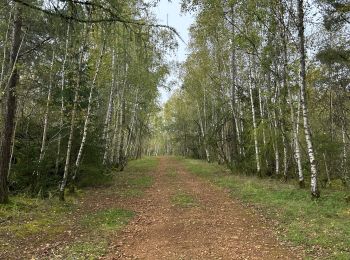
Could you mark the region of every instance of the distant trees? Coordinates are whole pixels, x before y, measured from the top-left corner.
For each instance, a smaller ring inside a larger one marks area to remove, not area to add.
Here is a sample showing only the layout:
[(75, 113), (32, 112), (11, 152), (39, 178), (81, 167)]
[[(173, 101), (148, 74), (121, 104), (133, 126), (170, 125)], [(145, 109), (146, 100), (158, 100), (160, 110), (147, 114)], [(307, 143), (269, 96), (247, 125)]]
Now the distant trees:
[[(310, 182), (311, 197), (320, 197), (319, 184), (326, 186), (340, 178), (346, 186), (349, 182), (347, 153), (349, 149), (348, 120), (348, 87), (350, 83), (349, 50), (349, 5), (343, 1), (318, 1), (318, 5), (311, 8), (309, 1), (258, 1), (254, 0), (204, 1), (183, 1), (184, 11), (196, 10), (196, 22), (191, 28), (190, 54), (182, 67), (184, 77), (182, 88), (175, 93), (165, 106), (163, 119), (169, 138), (167, 146), (171, 145), (170, 153), (195, 157), (210, 160), (228, 164), (231, 168), (250, 174), (255, 173), (261, 176), (271, 176), (284, 179), (297, 178), (301, 187)], [(315, 24), (312, 17), (323, 17), (324, 24)], [(157, 144), (162, 147), (162, 141)]]
[(1, 19), (0, 26), (1, 72), (0, 91), (1, 112), (0, 203), (8, 202), (8, 189), (16, 191), (26, 191), (36, 195), (47, 196), (49, 190), (56, 190), (58, 185), (60, 197), (63, 201), (67, 185), (74, 188), (80, 170), (94, 167), (95, 171), (103, 171), (104, 167), (116, 167), (122, 170), (128, 159), (140, 157), (144, 144), (150, 133), (148, 122), (152, 114), (159, 110), (157, 102), (158, 92), (157, 87), (164, 79), (168, 71), (163, 53), (176, 45), (173, 28), (155, 24), (149, 14), (149, 4), (138, 1), (51, 1), (43, 3), (39, 1), (14, 0), (5, 2), (0, 11)]

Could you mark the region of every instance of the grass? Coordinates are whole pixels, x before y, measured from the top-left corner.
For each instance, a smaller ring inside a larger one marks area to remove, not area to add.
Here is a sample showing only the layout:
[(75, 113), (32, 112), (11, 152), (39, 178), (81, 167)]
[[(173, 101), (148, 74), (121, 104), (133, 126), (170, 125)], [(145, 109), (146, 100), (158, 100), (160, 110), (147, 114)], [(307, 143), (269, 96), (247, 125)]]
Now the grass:
[(166, 172), (166, 176), (170, 179), (176, 179), (178, 176), (178, 174), (176, 170), (174, 169), (169, 169), (167, 173)]
[[(108, 241), (105, 239), (93, 241), (81, 241), (74, 243), (66, 248), (64, 254), (63, 252), (64, 259), (71, 260), (75, 260), (98, 259), (107, 252), (108, 245)], [(59, 256), (58, 259), (62, 259), (62, 255)]]
[(59, 227), (52, 228), (56, 223), (59, 218), (67, 212), (72, 210), (75, 206), (75, 202), (73, 198), (69, 197), (65, 203), (61, 203), (54, 199), (46, 200), (36, 199), (23, 196), (12, 196), (9, 204), (4, 205), (0, 205), (0, 222), (5, 224), (0, 225), (0, 233), (9, 233), (14, 237), (22, 238), (44, 232), (52, 234), (60, 232)]
[(44, 234), (46, 238), (51, 238), (62, 232), (65, 227), (65, 223), (57, 220), (62, 219), (65, 214), (75, 209), (75, 200), (69, 196), (65, 203), (60, 203), (59, 201), (52, 199), (41, 200), (17, 195), (19, 196), (12, 196), (9, 204), (4, 205), (0, 205), (0, 251), (10, 252), (14, 250), (18, 244), (23, 239)]
[(144, 157), (144, 158), (137, 160), (133, 160), (128, 163), (126, 170), (128, 172), (150, 172), (156, 169), (156, 168), (158, 164), (158, 159), (155, 157)]
[(139, 197), (143, 195), (145, 189), (149, 188), (153, 183), (153, 179), (152, 172), (154, 172), (158, 164), (157, 158), (153, 157), (146, 157), (142, 159), (130, 161), (126, 169), (122, 172), (118, 172), (114, 177), (114, 181), (117, 185), (115, 189), (118, 194), (123, 197)]
[(123, 209), (115, 208), (113, 209), (108, 209), (96, 212), (85, 216), (82, 220), (82, 225), (87, 228), (90, 229), (107, 232), (112, 231), (117, 231), (124, 227), (134, 215), (134, 212)]
[(121, 229), (134, 216), (134, 212), (119, 208), (108, 208), (96, 212), (89, 210), (84, 213), (84, 209), (78, 207), (78, 201), (88, 195), (86, 191), (83, 187), (99, 187), (99, 193), (102, 199), (105, 196), (109, 197), (114, 194), (123, 197), (131, 197), (142, 196), (146, 188), (150, 187), (153, 183), (152, 171), (156, 169), (158, 163), (158, 159), (149, 157), (141, 160), (130, 161), (128, 165), (123, 172), (111, 172), (107, 174), (102, 170), (95, 166), (87, 165), (81, 167), (78, 177), (78, 187), (82, 189), (78, 189), (74, 195), (67, 192), (66, 198), (66, 202), (62, 203), (56, 198), (42, 200), (23, 196), (11, 196), (10, 204), (0, 205), (0, 252), (16, 252), (27, 245), (21, 243), (34, 236), (42, 237), (47, 241), (56, 241), (57, 235), (66, 231), (77, 224), (79, 232), (86, 234), (75, 241), (71, 241), (67, 247), (59, 248), (57, 253), (65, 259), (97, 259), (107, 251), (108, 247), (108, 242), (112, 233)]
[(195, 198), (191, 195), (182, 191), (180, 191), (171, 197), (171, 199), (172, 203), (177, 206), (184, 208), (187, 208), (197, 206), (197, 204)]
[(220, 186), (229, 190), (233, 196), (253, 205), (263, 212), (266, 217), (278, 221), (279, 227), (283, 230), (282, 234), (284, 239), (298, 245), (304, 245), (307, 250), (312, 254), (318, 254), (320, 250), (326, 259), (350, 259), (350, 204), (345, 201), (346, 191), (326, 190), (322, 190), (322, 197), (316, 201), (310, 199), (310, 195), (308, 190), (300, 190), (296, 185), (285, 183), (275, 180), (228, 174), (227, 170), (223, 167), (197, 160), (188, 160), (181, 159), (182, 162), (190, 172), (207, 179)]

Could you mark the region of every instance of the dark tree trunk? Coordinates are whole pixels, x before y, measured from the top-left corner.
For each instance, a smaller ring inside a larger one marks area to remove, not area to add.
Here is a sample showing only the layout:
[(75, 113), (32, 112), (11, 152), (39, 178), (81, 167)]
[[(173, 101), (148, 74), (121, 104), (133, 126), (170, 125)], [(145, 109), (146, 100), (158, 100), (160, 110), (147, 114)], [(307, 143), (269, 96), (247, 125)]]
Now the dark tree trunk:
[(7, 85), (6, 92), (7, 97), (6, 102), (6, 110), (4, 116), (4, 128), (2, 136), (0, 151), (0, 203), (4, 203), (8, 202), (8, 194), (7, 177), (9, 165), (11, 154), (11, 143), (12, 137), (14, 130), (15, 119), (16, 103), (16, 88), (19, 77), (17, 66), (18, 56), (19, 51), (21, 43), (21, 32), (22, 24), (21, 11), (17, 3), (16, 7), (13, 25), (12, 40), (12, 46), (11, 51), (10, 64), (11, 74)]

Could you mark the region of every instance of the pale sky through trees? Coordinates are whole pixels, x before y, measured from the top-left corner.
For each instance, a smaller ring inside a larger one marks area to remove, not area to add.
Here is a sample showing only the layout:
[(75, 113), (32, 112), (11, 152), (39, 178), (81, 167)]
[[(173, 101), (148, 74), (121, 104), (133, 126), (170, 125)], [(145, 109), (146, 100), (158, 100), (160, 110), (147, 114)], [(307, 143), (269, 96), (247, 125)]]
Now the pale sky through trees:
[[(190, 26), (194, 20), (192, 14), (185, 14), (181, 13), (181, 7), (180, 0), (174, 0), (170, 2), (167, 0), (160, 0), (159, 4), (153, 10), (153, 11), (157, 18), (159, 23), (163, 24), (167, 24), (167, 14), (168, 16), (168, 25), (174, 27), (178, 32), (181, 36), (183, 40), (187, 43), (189, 39), (189, 34), (188, 30)], [(181, 62), (185, 61), (186, 57), (186, 44), (179, 40), (178, 41), (179, 46), (175, 56), (168, 56), (168, 59), (172, 61)], [(170, 96), (172, 91), (168, 91), (161, 87), (160, 91), (161, 95), (160, 97), (160, 101), (163, 105), (167, 101)], [(174, 70), (168, 79), (171, 80), (176, 78), (175, 71)]]

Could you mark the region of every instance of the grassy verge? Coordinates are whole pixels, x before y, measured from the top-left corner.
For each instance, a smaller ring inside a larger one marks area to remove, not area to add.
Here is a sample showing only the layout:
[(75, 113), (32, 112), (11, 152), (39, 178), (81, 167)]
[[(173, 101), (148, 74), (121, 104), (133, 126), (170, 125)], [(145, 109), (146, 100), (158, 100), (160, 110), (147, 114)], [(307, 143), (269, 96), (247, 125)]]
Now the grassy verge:
[(56, 200), (47, 200), (35, 199), (23, 196), (16, 196), (11, 198), (10, 204), (0, 205), (0, 251), (5, 250), (11, 250), (16, 246), (10, 241), (19, 241), (28, 237), (34, 236), (38, 236), (44, 233), (48, 239), (61, 232), (65, 227), (65, 223), (60, 223), (56, 221), (61, 218), (68, 212), (74, 211), (76, 206), (75, 203), (75, 198), (69, 197), (65, 203), (62, 203)]
[[(58, 253), (66, 259), (97, 259), (106, 254), (111, 237), (125, 226), (134, 216), (134, 212), (121, 208), (108, 208), (99, 211), (86, 214), (80, 219), (79, 224), (86, 232), (85, 238), (72, 242)], [(114, 194), (122, 198), (132, 198), (142, 196), (145, 189), (149, 188), (153, 183), (153, 179), (152, 172), (154, 172), (158, 164), (158, 160), (153, 157), (146, 157), (145, 159), (130, 161), (128, 165), (123, 172), (117, 172), (112, 175), (113, 182), (105, 192), (108, 197)]]
[(317, 255), (321, 254), (324, 258), (333, 259), (350, 259), (350, 204), (345, 201), (346, 191), (326, 190), (322, 190), (322, 197), (316, 201), (310, 200), (309, 190), (300, 190), (296, 185), (285, 183), (275, 180), (262, 179), (229, 174), (225, 168), (214, 164), (208, 164), (202, 161), (196, 160), (180, 159), (187, 169), (190, 172), (207, 179), (222, 187), (227, 188), (231, 192), (232, 196), (237, 197), (244, 202), (249, 203), (261, 210), (267, 218), (277, 220), (279, 227), (284, 231), (280, 233), (284, 239), (292, 242), (298, 245), (303, 245), (313, 255)]
[(12, 196), (9, 204), (0, 206), (0, 259), (3, 253), (17, 251), (21, 253), (22, 248), (26, 248), (32, 239), (41, 243), (57, 242), (59, 235), (65, 232), (75, 232), (79, 239), (71, 241), (66, 246), (56, 249), (58, 258), (71, 259), (96, 259), (105, 253), (108, 248), (108, 242), (111, 235), (125, 226), (134, 215), (132, 211), (121, 208), (115, 208), (113, 202), (120, 198), (141, 196), (146, 188), (150, 187), (153, 182), (152, 172), (156, 169), (158, 161), (156, 158), (146, 158), (141, 160), (131, 161), (122, 173), (113, 171), (107, 174), (103, 172), (94, 172), (99, 170), (93, 167), (82, 168), (79, 188), (95, 186), (95, 191), (102, 203), (105, 197), (112, 203), (106, 204), (104, 209), (96, 209), (92, 207), (85, 207), (89, 199), (85, 200), (85, 206), (80, 206), (80, 202), (89, 196), (89, 192), (83, 189), (77, 190), (77, 194), (71, 195), (67, 192), (65, 203), (59, 202), (57, 198), (43, 199), (35, 199), (23, 196)]

